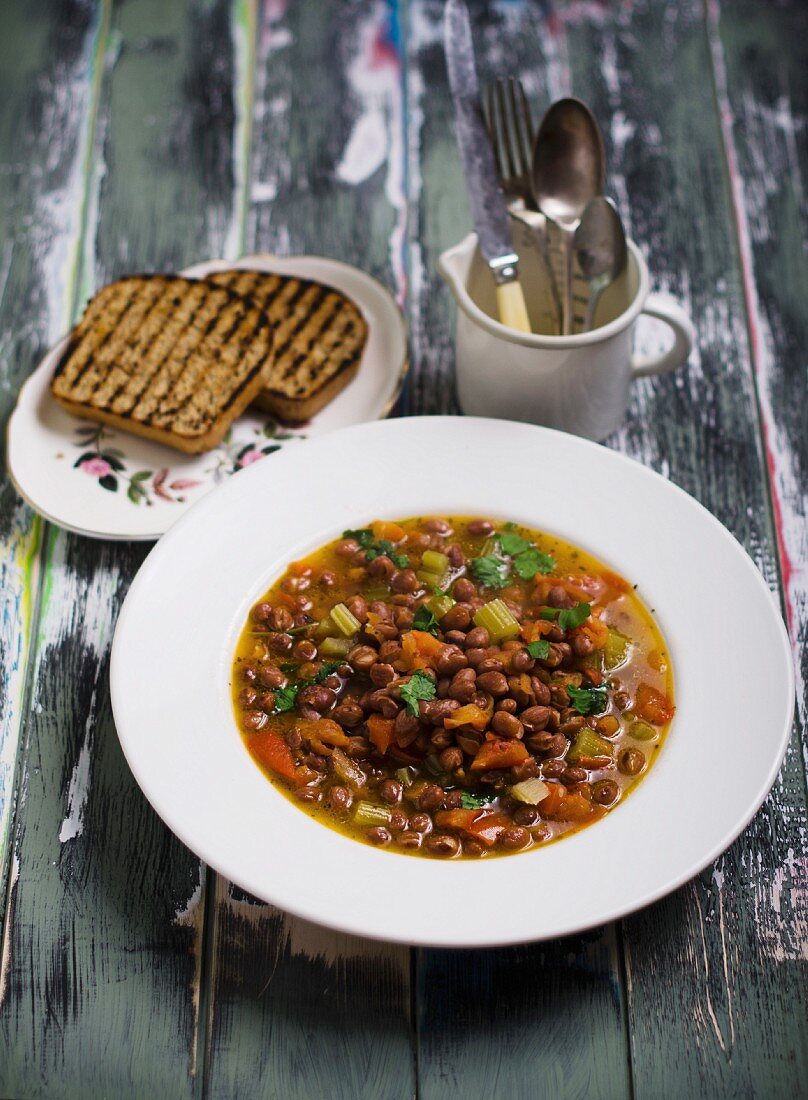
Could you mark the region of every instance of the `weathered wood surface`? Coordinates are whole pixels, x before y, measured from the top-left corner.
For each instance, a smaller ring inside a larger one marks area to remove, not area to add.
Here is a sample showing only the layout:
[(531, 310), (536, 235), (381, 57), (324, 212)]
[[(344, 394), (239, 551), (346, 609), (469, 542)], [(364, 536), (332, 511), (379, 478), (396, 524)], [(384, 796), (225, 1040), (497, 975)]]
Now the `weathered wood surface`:
[[(144, 550), (101, 545), (48, 529), (44, 542), (30, 512), (7, 485), (0, 487), (0, 837), (10, 835), (2, 884), (9, 883), (0, 966), (0, 1094), (11, 1097), (132, 1095), (445, 1097), (795, 1096), (806, 1078), (806, 954), (805, 774), (797, 737), (773, 793), (751, 826), (718, 863), (678, 893), (620, 924), (549, 944), (486, 952), (409, 951), (328, 932), (280, 913), (206, 871), (161, 825), (136, 788), (119, 751), (109, 711), (106, 663), (116, 613)], [(22, 379), (94, 286), (124, 271), (168, 267), (242, 251), (315, 251), (357, 263), (383, 280), (406, 307), (411, 323), (414, 370), (402, 405), (407, 413), (453, 411), (453, 307), (435, 271), (436, 256), (470, 227), (445, 82), (440, 0), (310, 2), (207, 0), (43, 4), (0, 5), (0, 205), (6, 230), (0, 260), (0, 417), (6, 418)], [(591, 101), (607, 134), (611, 187), (660, 287), (682, 299), (696, 322), (700, 343), (686, 372), (636, 385), (627, 425), (610, 443), (669, 476), (705, 503), (742, 541), (784, 603), (802, 673), (802, 729), (806, 669), (805, 322), (806, 15), (795, 0), (773, 6), (748, 0), (565, 4), (479, 1), (471, 7), (482, 76), (520, 72), (537, 109), (570, 90)]]

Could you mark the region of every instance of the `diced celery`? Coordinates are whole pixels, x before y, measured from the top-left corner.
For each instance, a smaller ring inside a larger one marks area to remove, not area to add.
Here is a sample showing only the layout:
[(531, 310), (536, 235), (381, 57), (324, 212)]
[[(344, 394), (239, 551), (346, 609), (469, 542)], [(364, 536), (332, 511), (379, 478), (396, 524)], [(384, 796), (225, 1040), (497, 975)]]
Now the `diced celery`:
[(540, 779), (536, 778), (532, 778), (519, 782), (511, 787), (509, 793), (511, 796), (519, 801), (529, 805), (537, 805), (549, 794), (549, 787)]
[(487, 603), (475, 612), (474, 621), (476, 626), (485, 628), (488, 632), (493, 643), (498, 643), (517, 636), (521, 629), (518, 621), (513, 615), (502, 599), (496, 599)]
[(353, 646), (353, 639), (349, 638), (326, 637), (320, 644), (318, 648), (319, 656), (326, 658), (333, 658), (346, 657)]
[(359, 801), (356, 805), (354, 819), (356, 823), (361, 825), (376, 826), (389, 824), (391, 817), (391, 811), (387, 808), (364, 801)]
[(450, 596), (445, 594), (443, 595), (436, 595), (426, 602), (426, 606), (438, 620), (442, 619), (455, 604), (457, 602)]
[(330, 612), (330, 617), (340, 634), (345, 637), (351, 637), (357, 633), (361, 628), (361, 623), (352, 613), (344, 603), (339, 603), (332, 608)]
[(339, 631), (330, 616), (319, 621), (315, 629), (315, 636), (319, 638), (336, 637)]
[(443, 574), (439, 574), (428, 570), (418, 570), (416, 573), (417, 578), (428, 588), (440, 587), (443, 578)]
[(615, 669), (626, 660), (630, 644), (629, 638), (613, 628), (609, 628), (607, 640), (603, 650), (604, 660), (604, 668), (608, 671)]
[(408, 766), (403, 768), (397, 769), (396, 776), (405, 788), (411, 786), (414, 780), (414, 776), (412, 771)]
[(587, 726), (583, 726), (577, 733), (566, 757), (567, 762), (574, 764), (582, 758), (611, 759), (613, 755), (613, 747), (607, 740), (601, 737)]
[(335, 746), (331, 755), (331, 762), (334, 773), (344, 782), (356, 790), (363, 788), (367, 782), (367, 777), (363, 769), (340, 748)]
[(422, 569), (442, 575), (447, 571), (449, 565), (449, 558), (443, 553), (431, 550), (425, 550), (422, 556)]
[(655, 739), (658, 735), (658, 730), (649, 724), (641, 720), (634, 720), (628, 728), (629, 735), (637, 740), (646, 741)]

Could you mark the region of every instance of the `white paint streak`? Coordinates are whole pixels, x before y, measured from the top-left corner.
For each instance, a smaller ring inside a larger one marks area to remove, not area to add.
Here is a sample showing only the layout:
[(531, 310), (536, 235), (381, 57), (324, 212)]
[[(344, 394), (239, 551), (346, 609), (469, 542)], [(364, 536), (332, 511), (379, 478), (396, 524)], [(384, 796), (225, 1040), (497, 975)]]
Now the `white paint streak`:
[(174, 923), (180, 926), (187, 927), (199, 928), (201, 920), (200, 905), (202, 900), (203, 890), (203, 885), (201, 879), (193, 891), (186, 903), (175, 911)]
[(234, 50), (234, 58), (235, 118), (232, 159), (234, 200), (232, 213), (225, 235), (223, 250), (224, 258), (235, 259), (242, 253), (247, 209), (249, 199), (250, 151), (252, 128), (252, 99), (254, 72), (254, 47), (255, 39), (254, 6), (251, 0), (240, 0), (233, 8), (231, 19), (231, 32)]
[(11, 959), (12, 922), (9, 918), (12, 911), (13, 900), (20, 872), (20, 861), (18, 856), (15, 852), (12, 860), (6, 907), (6, 918), (4, 922), (4, 932), (2, 950), (0, 957), (0, 1009), (4, 1005), (7, 992)]
[(191, 928), (193, 934), (191, 950), (194, 958), (194, 967), (191, 990), (192, 998), (193, 1025), (189, 1056), (189, 1073), (194, 1079), (197, 1068), (197, 1054), (199, 1043), (200, 1009), (202, 954), (202, 938), (204, 918), (204, 902), (205, 870), (204, 865), (200, 863), (199, 868), (200, 878), (199, 882), (184, 905), (175, 910), (174, 923), (181, 927)]
[[(692, 882), (687, 889), (697, 916), (702, 953), (701, 962), (704, 974), (704, 1004), (710, 1024), (721, 1049), (726, 1055), (727, 1046), (714, 1009), (710, 988), (710, 966), (706, 938), (705, 923), (701, 910), (698, 887)], [(698, 1015), (704, 1016), (701, 1004), (696, 1004), (694, 1008)]]
[(69, 786), (67, 801), (67, 812), (60, 829), (59, 839), (62, 844), (81, 835), (83, 831), (83, 817), (89, 791), (91, 755), (96, 699), (96, 688), (92, 694), (88, 716), (85, 725), (85, 737), (80, 750), (78, 760), (73, 770)]

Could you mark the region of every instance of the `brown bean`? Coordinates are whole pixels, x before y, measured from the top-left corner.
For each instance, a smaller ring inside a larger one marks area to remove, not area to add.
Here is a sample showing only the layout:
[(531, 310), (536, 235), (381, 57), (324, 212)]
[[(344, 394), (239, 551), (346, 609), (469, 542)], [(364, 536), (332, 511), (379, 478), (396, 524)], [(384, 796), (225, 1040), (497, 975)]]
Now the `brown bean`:
[(600, 734), (609, 737), (613, 736), (620, 730), (620, 724), (617, 718), (612, 715), (607, 715), (596, 720), (594, 728)]
[(252, 607), (250, 614), (252, 621), (258, 624), (262, 624), (266, 622), (269, 615), (273, 609), (273, 604), (266, 602), (260, 602)]
[(295, 790), (295, 797), (302, 802), (311, 803), (319, 803), (322, 799), (322, 792), (315, 787), (305, 786)]
[(336, 811), (344, 811), (350, 808), (353, 800), (352, 794), (348, 788), (339, 786), (335, 786), (330, 789), (328, 796), (328, 802), (331, 808)]
[(495, 711), (504, 711), (510, 714), (515, 714), (518, 709), (518, 705), (515, 699), (508, 697), (497, 699), (495, 706)]
[(549, 590), (547, 596), (547, 604), (553, 608), (566, 609), (574, 607), (576, 602), (562, 586), (552, 586)]
[(369, 675), (372, 682), (379, 687), (384, 687), (391, 683), (396, 677), (396, 672), (391, 664), (381, 662), (377, 662), (369, 669)]
[(332, 571), (328, 570), (323, 570), (319, 575), (316, 583), (325, 588), (331, 588), (336, 584), (337, 578), (336, 574)]
[(282, 633), (274, 632), (267, 635), (266, 643), (269, 649), (275, 652), (286, 652), (290, 650), (295, 642), (292, 636), (287, 633)]
[(276, 704), (276, 698), (275, 693), (271, 691), (268, 691), (261, 694), (258, 698), (258, 704), (263, 711), (267, 714), (271, 714), (274, 712)]
[(482, 648), (487, 648), (490, 644), (490, 634), (486, 628), (478, 626), (469, 631), (466, 637), (466, 641), (467, 649)]
[(256, 681), (258, 673), (258, 670), (254, 664), (243, 664), (240, 670), (240, 675), (242, 679), (249, 683)]
[(432, 828), (432, 821), (431, 816), (427, 813), (416, 813), (410, 817), (410, 827), (418, 833), (425, 834), (429, 833)]
[(436, 665), (437, 672), (442, 676), (452, 676), (460, 670), (468, 666), (468, 659), (465, 653), (457, 646), (446, 646), (438, 659)]
[(514, 766), (510, 769), (511, 780), (516, 783), (526, 779), (537, 777), (540, 771), (538, 763), (532, 755), (525, 760)]
[(420, 723), (418, 718), (410, 714), (405, 710), (401, 710), (396, 715), (394, 727), (394, 732), (397, 742), (404, 747), (412, 742), (420, 731)]
[(499, 835), (498, 840), (499, 846), (507, 850), (518, 850), (526, 846), (530, 839), (530, 836), (526, 829), (518, 825), (516, 825), (505, 830)]
[(412, 628), (414, 621), (414, 613), (411, 609), (402, 607), (400, 608), (397, 607), (394, 612), (394, 620), (395, 624), (401, 632), (405, 631)]
[(455, 770), (463, 765), (463, 753), (458, 747), (452, 746), (444, 749), (440, 754), (439, 758), (441, 765), (446, 771), (450, 772)]
[(422, 842), (422, 837), (418, 832), (412, 831), (403, 831), (398, 838), (398, 843), (403, 847), (407, 849), (416, 849), (420, 847)]
[(432, 517), (424, 521), (424, 529), (443, 536), (447, 536), (452, 533), (452, 529), (450, 525), (445, 519), (438, 517)]
[(302, 735), (297, 727), (293, 727), (286, 730), (284, 734), (284, 738), (287, 744), (291, 749), (296, 750), (300, 748), (302, 744)]
[(513, 715), (505, 711), (498, 711), (493, 716), (491, 723), (491, 728), (502, 737), (513, 739), (518, 739), (523, 737), (524, 733), (524, 728), (522, 722)]
[(397, 639), (400, 632), (398, 627), (393, 621), (382, 621), (375, 624), (373, 628), (373, 632), (377, 638), (385, 640)]
[(347, 660), (355, 671), (363, 672), (367, 672), (376, 661), (378, 656), (376, 650), (369, 646), (365, 645), (360, 645), (354, 647), (348, 654)]
[(392, 779), (387, 779), (379, 786), (379, 793), (382, 800), (387, 803), (392, 805), (400, 803), (402, 799), (403, 788), (400, 781)]
[(349, 740), (349, 744), (345, 750), (351, 758), (358, 758), (366, 756), (370, 752), (371, 748), (370, 742), (366, 738), (359, 736), (352, 736)]
[(482, 741), (482, 734), (477, 731), (473, 731), (470, 727), (463, 727), (456, 733), (455, 738), (458, 746), (467, 754), (471, 756), (475, 755)]
[(556, 683), (550, 685), (550, 694), (552, 704), (557, 708), (564, 708), (569, 706), (569, 696), (565, 686), (561, 684)]
[(322, 714), (328, 711), (334, 704), (336, 700), (335, 692), (321, 684), (315, 684), (304, 688), (298, 693), (297, 700), (298, 705), (304, 705)]
[(280, 587), (286, 594), (292, 594), (304, 591), (310, 587), (311, 581), (309, 576), (288, 574), (280, 581)]
[(645, 757), (641, 750), (634, 748), (627, 748), (622, 752), (618, 758), (618, 768), (623, 774), (631, 776), (640, 774), (646, 765)]
[(570, 739), (586, 724), (583, 715), (576, 715), (564, 721), (559, 726), (558, 732)]
[(354, 700), (346, 699), (331, 711), (330, 717), (342, 726), (346, 728), (353, 728), (360, 724), (363, 720), (364, 716), (362, 709)]
[[(294, 605), (297, 612), (308, 612), (312, 610), (314, 603), (310, 597), (306, 595), (298, 595), (294, 601)], [(298, 616), (295, 616), (294, 625), (304, 625), (298, 622)]]
[(450, 564), (453, 569), (459, 569), (464, 567), (466, 563), (466, 559), (461, 547), (458, 543), (453, 543), (446, 548), (445, 552)]
[(566, 769), (565, 761), (558, 759), (555, 759), (544, 762), (541, 768), (542, 777), (548, 779), (558, 779)]
[(423, 811), (431, 812), (439, 809), (443, 804), (445, 790), (439, 785), (430, 783), (425, 786), (418, 799), (419, 808)]
[(591, 638), (583, 634), (579, 634), (574, 636), (571, 644), (575, 655), (581, 657), (591, 654), (594, 650), (594, 644)]
[(539, 677), (535, 675), (531, 677), (531, 689), (538, 705), (546, 706), (550, 703), (551, 699), (549, 687)]
[(444, 801), (444, 805), (447, 810), (458, 809), (462, 807), (462, 792), (459, 790), (454, 790), (447, 792)]
[(521, 673), (532, 670), (535, 664), (535, 661), (526, 648), (519, 648), (513, 652), (510, 658), (510, 667), (513, 672)]
[(294, 644), (293, 650), (293, 654), (298, 660), (305, 661), (313, 661), (317, 656), (317, 647), (313, 642), (307, 639), (303, 639)]
[(345, 606), (349, 609), (356, 619), (363, 623), (367, 621), (368, 609), (367, 601), (359, 594), (348, 597), (345, 601)]
[(337, 556), (345, 558), (352, 558), (359, 549), (359, 545), (357, 541), (351, 538), (348, 538), (338, 541), (334, 547), (334, 552)]
[(289, 630), (293, 625), (293, 617), (290, 611), (284, 607), (271, 607), (267, 605), (268, 609), (265, 618), (265, 620), (270, 630), (284, 632)]
[(391, 810), (388, 826), (393, 832), (400, 832), (408, 828), (409, 822), (406, 813), (399, 809)]
[(373, 578), (388, 583), (396, 572), (396, 566), (387, 556), (378, 556), (371, 561), (367, 567), (368, 575)]
[(629, 708), (631, 704), (631, 697), (625, 690), (618, 690), (614, 692), (613, 699), (615, 706), (621, 711)]
[(400, 703), (393, 699), (386, 689), (379, 689), (369, 694), (368, 700), (371, 710), (381, 713), (384, 718), (395, 718), (400, 708)]
[(551, 706), (548, 708), (549, 712), (549, 716), (547, 724), (547, 729), (554, 733), (557, 730), (560, 723), (560, 717), (559, 712), (555, 707)]
[(619, 788), (617, 783), (612, 780), (603, 780), (592, 784), (592, 793), (593, 799), (597, 804), (605, 806), (611, 806), (617, 799), (619, 795)]
[(562, 755), (568, 749), (568, 741), (561, 733), (555, 733), (548, 749), (552, 756), (557, 757)]
[(252, 732), (260, 730), (266, 725), (268, 718), (266, 714), (259, 710), (247, 710), (242, 713), (242, 725), (245, 730)]
[(547, 731), (532, 734), (526, 737), (526, 744), (531, 751), (541, 753), (546, 753), (552, 744), (552, 739), (554, 735)]
[(390, 843), (392, 836), (389, 830), (381, 826), (377, 826), (367, 830), (365, 835), (367, 840), (372, 844), (376, 846), (384, 846)]
[(440, 620), (441, 627), (444, 631), (455, 630), (467, 630), (471, 621), (471, 617), (467, 608), (461, 604), (455, 604)]
[(477, 666), (477, 675), (493, 671), (496, 672), (504, 672), (505, 666), (503, 662), (498, 657), (490, 656), (486, 656)]
[(501, 672), (491, 671), (483, 674), (477, 677), (477, 684), (478, 688), (496, 697), (504, 695), (508, 693), (508, 682), (505, 676)]
[(252, 705), (258, 696), (258, 694), (254, 688), (246, 686), (241, 689), (238, 695), (238, 701), (239, 705), (246, 708)]
[(402, 654), (402, 648), (399, 640), (389, 640), (381, 643), (378, 652), (378, 660), (388, 663), (394, 663)]
[(468, 578), (461, 577), (455, 581), (452, 590), (452, 595), (458, 602), (466, 602), (473, 599), (477, 596), (477, 591), (475, 586)]
[(447, 644), (457, 645), (457, 646), (462, 647), (465, 642), (465, 636), (462, 630), (449, 630), (444, 634), (444, 639)]
[(444, 749), (452, 743), (453, 737), (451, 733), (438, 725), (430, 737), (430, 744), (437, 749)]
[(445, 719), (449, 717), (461, 705), (455, 698), (447, 698), (420, 702), (420, 713), (422, 720), (432, 723), (434, 725), (441, 725)]
[(476, 669), (480, 662), (484, 660), (487, 654), (486, 648), (476, 647), (474, 648), (467, 648), (465, 653), (469, 666)]
[(466, 668), (457, 672), (452, 679), (448, 693), (451, 698), (456, 700), (461, 703), (468, 703), (476, 692), (476, 674), (473, 669)]
[(401, 593), (411, 593), (416, 591), (422, 587), (413, 569), (404, 569), (394, 574), (390, 582), (393, 591)]
[(460, 850), (460, 841), (456, 837), (446, 834), (434, 834), (427, 839), (425, 846), (429, 852), (435, 855), (446, 857), (456, 856)]
[(475, 519), (468, 522), (467, 529), (469, 536), (474, 537), (484, 537), (490, 535), (494, 529), (493, 524), (489, 521), (485, 519)]
[(528, 827), (537, 823), (540, 818), (540, 814), (537, 808), (533, 806), (524, 805), (517, 808), (513, 814), (513, 820), (518, 826)]
[(560, 776), (561, 782), (567, 785), (571, 785), (583, 782), (587, 779), (587, 773), (584, 768), (568, 766)]
[(445, 676), (439, 679), (437, 683), (436, 693), (438, 698), (443, 699), (448, 697), (449, 688), (451, 683), (451, 677)]

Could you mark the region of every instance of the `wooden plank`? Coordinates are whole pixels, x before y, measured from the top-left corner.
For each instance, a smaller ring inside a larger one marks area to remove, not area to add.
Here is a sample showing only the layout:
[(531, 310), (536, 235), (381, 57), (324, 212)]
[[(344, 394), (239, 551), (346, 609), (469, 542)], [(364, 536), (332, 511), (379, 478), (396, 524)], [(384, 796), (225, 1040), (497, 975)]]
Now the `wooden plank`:
[[(627, 426), (613, 442), (692, 492), (744, 543), (773, 589), (778, 587), (778, 573), (745, 310), (743, 273), (738, 266), (720, 120), (704, 90), (712, 62), (702, 4), (654, 2), (595, 11), (558, 30), (557, 50), (569, 58), (575, 91), (595, 105), (606, 131), (614, 193), (625, 200), (631, 232), (648, 257), (654, 281), (682, 298), (696, 324), (700, 344), (686, 372), (636, 386)], [(806, 819), (804, 775), (795, 739), (772, 795), (745, 833), (714, 866), (682, 890), (624, 923), (635, 1096), (792, 1095), (800, 1091), (806, 1070), (806, 988), (799, 975), (805, 946), (803, 851)]]
[[(258, 30), (252, 160), (245, 251), (313, 252), (352, 262), (383, 280), (401, 301), (405, 293), (404, 246), (405, 219), (401, 76), (397, 5), (364, 0), (360, 3), (265, 4)], [(282, 913), (218, 881), (211, 955), (210, 1032), (206, 1093), (212, 1097), (251, 1096), (306, 1100), (339, 1092), (372, 1100), (398, 1100), (415, 1094), (410, 1018), (409, 949), (334, 933)]]
[[(0, 424), (3, 434), (20, 386), (54, 338), (64, 329), (71, 305), (70, 287), (80, 233), (84, 168), (92, 109), (92, 57), (102, 33), (103, 20), (90, 3), (10, 5), (4, 15), (4, 33), (0, 39), (0, 71), (4, 75), (0, 103), (0, 216), (5, 231), (0, 257), (0, 330), (3, 334), (0, 361)], [(5, 474), (5, 447), (0, 458), (0, 872), (0, 913), (3, 909), (16, 758), (23, 716), (26, 660), (33, 622), (41, 525), (30, 509), (20, 500)]]
[[(89, 1098), (113, 1095), (191, 1096), (198, 1089), (195, 1079), (204, 882), (199, 863), (162, 825), (137, 789), (120, 751), (111, 718), (107, 682), (109, 646), (119, 605), (148, 547), (98, 543), (59, 532), (48, 539), (21, 792), (15, 826), (15, 890), (3, 948), (5, 987), (0, 1013), (0, 1089), (3, 1095)], [(238, 207), (233, 163), (239, 96), (233, 89), (235, 56), (229, 4), (204, 0), (166, 6), (159, 0), (131, 0), (113, 7), (95, 133), (78, 299), (97, 283), (126, 271), (177, 267), (205, 256), (220, 255), (237, 230)]]
[[(425, 1099), (478, 1096), (615, 1097), (629, 1094), (629, 1081), (619, 949), (614, 926), (564, 940), (504, 950), (474, 952), (418, 951), (417, 973), (419, 1095)], [(408, 73), (409, 163), (410, 197), (416, 211), (411, 250), (413, 376), (407, 411), (425, 413), (453, 411), (454, 307), (434, 268), (439, 252), (461, 238), (471, 227), (455, 139), (442, 44), (442, 3), (426, 0), (409, 4)], [(505, 72), (522, 75), (532, 94), (549, 66), (542, 52), (541, 24), (535, 4), (483, 5), (472, 6), (478, 65), (483, 79)]]

